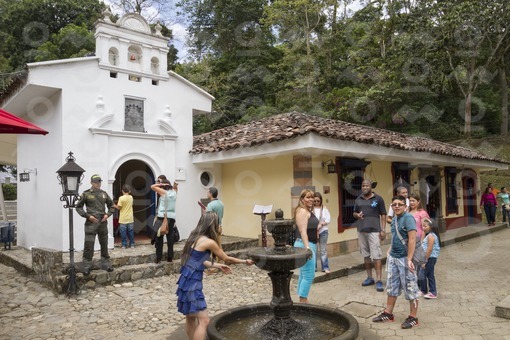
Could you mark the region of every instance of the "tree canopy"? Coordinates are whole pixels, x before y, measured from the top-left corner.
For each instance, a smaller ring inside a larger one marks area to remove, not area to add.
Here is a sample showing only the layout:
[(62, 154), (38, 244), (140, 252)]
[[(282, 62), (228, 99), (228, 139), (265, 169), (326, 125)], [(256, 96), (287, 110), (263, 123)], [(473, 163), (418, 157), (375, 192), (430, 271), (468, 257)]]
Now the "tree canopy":
[[(214, 113), (197, 117), (193, 127), (196, 133), (292, 110), (410, 133), (423, 134), (442, 140), (498, 134), (508, 135), (508, 93), (510, 45), (510, 3), (506, 0), (464, 0), (460, 1), (396, 0), (179, 0), (175, 3), (161, 0), (111, 0), (112, 6), (124, 12), (133, 11), (144, 15), (151, 24), (161, 21), (166, 36), (171, 37), (170, 23), (178, 19), (186, 23), (189, 39), (187, 43), (189, 60), (178, 62), (176, 46), (171, 47), (168, 66), (214, 95)], [(99, 0), (0, 0), (0, 38), (4, 43), (0, 45), (0, 70), (4, 87), (10, 74), (22, 69), (27, 62), (83, 56), (94, 51), (93, 27), (105, 7)]]
[[(426, 134), (435, 138), (448, 139), (471, 135), (504, 134), (508, 133), (507, 64), (509, 45), (508, 28), (510, 4), (504, 0), (485, 1), (481, 0), (446, 1), (411, 0), (383, 0), (359, 1), (361, 8), (353, 12), (349, 0), (245, 0), (241, 1), (183, 0), (178, 2), (183, 14), (189, 18), (190, 49), (194, 59), (176, 69), (216, 96), (215, 115), (201, 118), (200, 131), (221, 127), (227, 117), (230, 123), (293, 110), (401, 131)], [(247, 28), (258, 28), (251, 38), (239, 39), (235, 32), (246, 32)], [(247, 53), (247, 46), (253, 46), (251, 53)]]

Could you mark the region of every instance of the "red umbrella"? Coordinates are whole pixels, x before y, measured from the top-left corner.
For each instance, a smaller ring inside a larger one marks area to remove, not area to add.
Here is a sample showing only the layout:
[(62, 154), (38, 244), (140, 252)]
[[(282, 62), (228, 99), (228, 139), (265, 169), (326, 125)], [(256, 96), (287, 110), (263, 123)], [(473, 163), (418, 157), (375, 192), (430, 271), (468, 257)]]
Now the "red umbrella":
[(47, 131), (31, 123), (24, 120), (5, 111), (0, 108), (0, 134), (41, 134), (45, 135), (49, 133)]

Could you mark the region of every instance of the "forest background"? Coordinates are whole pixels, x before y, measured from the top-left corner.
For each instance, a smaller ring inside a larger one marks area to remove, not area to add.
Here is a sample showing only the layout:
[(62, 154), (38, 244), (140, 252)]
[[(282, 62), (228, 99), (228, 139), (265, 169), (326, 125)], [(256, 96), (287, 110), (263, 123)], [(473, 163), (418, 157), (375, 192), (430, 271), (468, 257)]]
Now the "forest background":
[[(163, 33), (169, 40), (168, 67), (215, 96), (212, 112), (194, 117), (194, 133), (198, 134), (231, 125), (286, 112), (294, 111), (458, 143), (479, 149), (489, 155), (507, 157), (501, 150), (508, 140), (508, 95), (510, 43), (510, 2), (506, 0), (358, 0), (182, 0), (173, 2), (162, 0), (108, 0), (108, 4), (95, 0), (0, 0), (0, 98), (7, 93), (11, 84), (24, 75), (26, 63), (91, 55), (95, 50), (94, 23), (103, 16), (104, 9), (110, 6), (112, 22), (127, 12), (138, 12), (153, 26), (159, 21), (164, 27)], [(170, 26), (177, 21), (187, 28), (186, 59), (180, 61)], [(484, 143), (474, 141), (484, 137)]]

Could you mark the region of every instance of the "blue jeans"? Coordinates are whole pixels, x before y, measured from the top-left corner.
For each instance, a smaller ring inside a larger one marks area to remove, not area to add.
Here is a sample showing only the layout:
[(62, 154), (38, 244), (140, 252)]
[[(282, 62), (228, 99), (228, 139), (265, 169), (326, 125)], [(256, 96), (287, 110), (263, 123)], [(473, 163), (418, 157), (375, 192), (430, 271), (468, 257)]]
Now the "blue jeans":
[(134, 239), (134, 223), (128, 223), (126, 224), (120, 224), (119, 228), (121, 236), (122, 241), (122, 245), (123, 247), (127, 247), (127, 240), (129, 236), (129, 245), (131, 246), (135, 244)]
[(319, 234), (319, 246), (321, 265), (322, 271), (329, 270), (330, 270), (329, 265), (329, 263), (327, 253), (327, 248), (328, 230), (325, 230)]
[[(428, 292), (433, 293), (431, 294), (437, 295), (437, 291), (435, 278), (434, 271), (435, 265), (437, 261), (437, 258), (429, 258), (424, 269), (420, 268), (418, 275), (418, 281), (420, 289), (425, 295)], [(428, 289), (427, 286), (427, 281), (428, 283)]]
[[(312, 258), (307, 261), (300, 269), (300, 271), (297, 286), (297, 292), (299, 296), (303, 298), (307, 298), (312, 284), (315, 276), (315, 269), (316, 257), (317, 245), (309, 241), (309, 246), (313, 253)], [(304, 248), (303, 241), (299, 238), (294, 242), (294, 247), (299, 248)]]
[(496, 212), (496, 206), (492, 204), (484, 204), (484, 208), (486, 215), (487, 219), (487, 223), (491, 224), (495, 222)]

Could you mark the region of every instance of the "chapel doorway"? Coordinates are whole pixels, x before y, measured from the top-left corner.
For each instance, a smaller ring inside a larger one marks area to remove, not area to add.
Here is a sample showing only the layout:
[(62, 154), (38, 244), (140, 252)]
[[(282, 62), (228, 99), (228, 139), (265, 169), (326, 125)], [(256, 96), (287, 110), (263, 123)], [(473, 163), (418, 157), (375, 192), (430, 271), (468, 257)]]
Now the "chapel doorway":
[[(155, 182), (155, 177), (153, 172), (147, 164), (142, 161), (136, 160), (129, 160), (122, 164), (117, 171), (115, 175), (115, 180), (113, 184), (113, 199), (116, 200), (122, 195), (121, 187), (125, 184), (130, 185), (133, 198), (134, 223), (135, 239), (140, 240), (149, 240), (148, 231), (153, 222), (155, 214), (155, 197), (154, 193), (151, 189), (151, 185)], [(117, 231), (117, 224), (114, 219), (115, 239), (115, 243), (120, 242), (120, 236)]]

